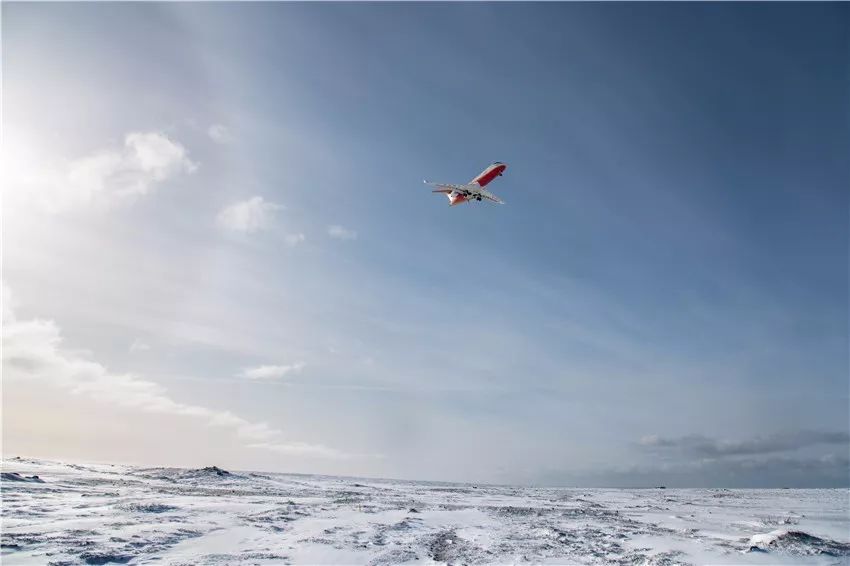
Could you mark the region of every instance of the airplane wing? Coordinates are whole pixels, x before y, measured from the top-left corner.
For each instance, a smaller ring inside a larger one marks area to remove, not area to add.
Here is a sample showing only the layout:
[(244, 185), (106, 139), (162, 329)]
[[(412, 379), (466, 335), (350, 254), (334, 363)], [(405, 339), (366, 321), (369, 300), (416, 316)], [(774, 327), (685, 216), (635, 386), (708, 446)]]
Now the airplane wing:
[(440, 188), (441, 189), (456, 190), (461, 191), (465, 188), (461, 185), (442, 183), (433, 182), (425, 180), (424, 183), (431, 186)]
[(481, 196), (493, 202), (500, 204), (505, 204), (504, 202), (493, 194), (488, 191), (482, 189), (480, 192)]
[(455, 192), (463, 195), (469, 198), (478, 195), (491, 201), (500, 204), (505, 204), (502, 200), (492, 193), (476, 186), (451, 184), (430, 182), (426, 180), (424, 183), (437, 188), (431, 192), (440, 193), (450, 193)]
[(431, 192), (450, 193), (456, 191), (463, 194), (467, 194), (470, 192), (468, 188), (462, 185), (440, 183), (430, 182), (425, 179), (424, 183), (437, 188), (438, 189)]

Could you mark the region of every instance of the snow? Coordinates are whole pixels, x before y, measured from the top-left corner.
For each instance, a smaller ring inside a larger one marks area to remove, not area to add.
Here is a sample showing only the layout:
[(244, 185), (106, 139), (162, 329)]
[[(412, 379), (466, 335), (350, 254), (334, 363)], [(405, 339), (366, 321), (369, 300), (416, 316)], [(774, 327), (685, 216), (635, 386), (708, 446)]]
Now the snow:
[[(3, 564), (281, 564), (570, 564), (850, 564), (850, 499), (848, 490), (567, 489), (484, 486), (278, 474), (226, 473), (216, 468), (189, 470), (96, 464), (83, 465), (28, 459), (12, 459), (3, 461), (1, 533)], [(20, 480), (37, 475), (42, 482)]]

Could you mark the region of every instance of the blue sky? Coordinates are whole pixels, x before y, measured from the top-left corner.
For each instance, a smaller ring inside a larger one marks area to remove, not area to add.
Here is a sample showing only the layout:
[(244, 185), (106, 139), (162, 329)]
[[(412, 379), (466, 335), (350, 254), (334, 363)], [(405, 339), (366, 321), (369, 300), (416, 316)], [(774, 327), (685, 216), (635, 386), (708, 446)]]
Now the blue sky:
[[(684, 485), (846, 485), (848, 481), (848, 181), (848, 7), (842, 4), (327, 4), (4, 5), (4, 308), (4, 453), (112, 460), (451, 480), (598, 485), (677, 483)], [(491, 187), (508, 205), (450, 207), (420, 181), (466, 182), (496, 159), (510, 167)]]

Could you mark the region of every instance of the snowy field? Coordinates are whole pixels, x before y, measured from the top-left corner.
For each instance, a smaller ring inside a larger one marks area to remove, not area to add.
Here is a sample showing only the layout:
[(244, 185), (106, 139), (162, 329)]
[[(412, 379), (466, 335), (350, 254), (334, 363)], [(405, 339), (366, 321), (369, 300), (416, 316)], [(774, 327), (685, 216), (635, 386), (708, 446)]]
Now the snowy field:
[(257, 473), (229, 473), (213, 468), (197, 470), (149, 468), (97, 464), (83, 465), (13, 458), (3, 462), (2, 497), (2, 564), (302, 564), (510, 564), (850, 564), (850, 522), (847, 490), (551, 489), (484, 486)]

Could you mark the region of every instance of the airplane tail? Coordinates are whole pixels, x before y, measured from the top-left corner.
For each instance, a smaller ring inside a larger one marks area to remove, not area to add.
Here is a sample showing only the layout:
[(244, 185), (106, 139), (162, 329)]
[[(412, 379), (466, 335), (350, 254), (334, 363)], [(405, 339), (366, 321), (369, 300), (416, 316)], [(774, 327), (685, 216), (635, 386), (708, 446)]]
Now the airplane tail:
[(464, 195), (457, 193), (452, 192), (446, 195), (448, 198), (450, 206), (455, 206), (462, 203), (467, 201), (467, 199)]

